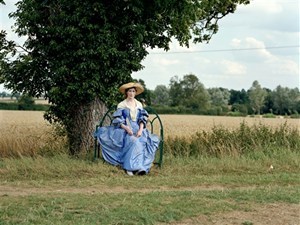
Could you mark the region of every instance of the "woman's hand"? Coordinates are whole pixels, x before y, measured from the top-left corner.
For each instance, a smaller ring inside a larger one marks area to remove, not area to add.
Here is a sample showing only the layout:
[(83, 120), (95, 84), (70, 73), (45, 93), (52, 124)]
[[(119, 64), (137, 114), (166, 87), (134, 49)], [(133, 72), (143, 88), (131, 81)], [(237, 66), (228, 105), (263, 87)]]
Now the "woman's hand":
[(136, 135), (136, 137), (140, 137), (142, 134), (142, 129), (139, 129)]
[(133, 132), (130, 127), (126, 126), (125, 131), (126, 129), (126, 131), (130, 136), (133, 135)]
[(136, 135), (136, 137), (140, 137), (142, 135), (143, 127), (144, 129), (144, 124), (141, 122), (139, 125), (139, 129)]

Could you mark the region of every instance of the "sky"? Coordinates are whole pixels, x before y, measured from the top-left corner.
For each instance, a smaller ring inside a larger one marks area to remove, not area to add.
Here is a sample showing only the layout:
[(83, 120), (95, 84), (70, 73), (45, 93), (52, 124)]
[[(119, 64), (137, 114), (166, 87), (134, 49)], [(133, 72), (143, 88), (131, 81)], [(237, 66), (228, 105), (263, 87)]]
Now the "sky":
[[(239, 5), (234, 13), (226, 16), (219, 21), (219, 31), (212, 38), (209, 43), (202, 43), (194, 44), (191, 42), (189, 48), (181, 47), (174, 39), (170, 45), (170, 50), (167, 52), (161, 49), (149, 49), (149, 54), (142, 62), (144, 69), (132, 74), (132, 78), (144, 80), (147, 89), (154, 90), (157, 85), (164, 85), (168, 87), (172, 77), (177, 76), (180, 80), (185, 75), (192, 74), (198, 77), (199, 81), (207, 88), (219, 87), (237, 90), (243, 89), (248, 90), (252, 85), (253, 81), (257, 80), (261, 86), (273, 90), (279, 85), (283, 87), (294, 88), (300, 88), (299, 65), (299, 55), (300, 51), (299, 42), (299, 13), (300, 11), (299, 0), (253, 0), (247, 5)], [(24, 38), (19, 40), (17, 36), (12, 33), (11, 26), (14, 21), (6, 15), (16, 9), (14, 5), (18, 0), (6, 0), (6, 6), (0, 6), (0, 29), (8, 30), (8, 37), (20, 43), (24, 42)], [(0, 92), (4, 90), (3, 85), (0, 85)]]

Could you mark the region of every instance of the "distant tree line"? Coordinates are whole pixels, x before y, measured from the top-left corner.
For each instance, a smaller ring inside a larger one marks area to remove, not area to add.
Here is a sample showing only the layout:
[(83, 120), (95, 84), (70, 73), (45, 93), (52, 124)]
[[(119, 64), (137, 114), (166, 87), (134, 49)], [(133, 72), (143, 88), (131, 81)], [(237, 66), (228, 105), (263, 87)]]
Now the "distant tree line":
[(21, 94), (17, 92), (18, 93), (11, 93), (3, 91), (4, 92), (0, 92), (0, 98), (4, 98), (17, 99), (18, 100), (21, 95)]
[(0, 99), (0, 109), (5, 110), (27, 110), (46, 111), (49, 107), (49, 106), (42, 104), (35, 104), (35, 99), (27, 94), (20, 95), (22, 94), (18, 93), (13, 93), (13, 94), (5, 92), (0, 92), (0, 97), (5, 98), (9, 98), (15, 100), (10, 102), (2, 101)]
[[(216, 115), (230, 115), (234, 116), (253, 115), (267, 114), (272, 115), (292, 115), (297, 117), (300, 112), (300, 93), (298, 88), (293, 88), (283, 87), (279, 85), (273, 90), (261, 87), (258, 81), (254, 81), (248, 90), (243, 89), (239, 90), (228, 89), (220, 87), (207, 88), (199, 81), (198, 77), (193, 74), (187, 74), (181, 79), (177, 76), (172, 77), (168, 87), (165, 85), (157, 85), (154, 90), (147, 89), (144, 80), (135, 80), (141, 83), (145, 88), (145, 92), (138, 96), (139, 100), (145, 101), (146, 105), (151, 105), (158, 113), (179, 114), (193, 114)], [(30, 96), (17, 93), (0, 92), (0, 97), (14, 98), (18, 101), (12, 109), (19, 109), (23, 110), (37, 108), (34, 104), (34, 100)], [(46, 106), (37, 109), (44, 110)], [(3, 110), (3, 104), (1, 102), (0, 106)]]
[(293, 88), (283, 87), (279, 85), (273, 90), (262, 87), (256, 79), (249, 90), (241, 89), (243, 90), (230, 90), (222, 87), (206, 88), (194, 74), (187, 74), (181, 79), (177, 76), (171, 77), (169, 86), (161, 85), (156, 86), (155, 90), (147, 90), (146, 95), (140, 97), (147, 99), (146, 102), (153, 107), (160, 113), (181, 113), (196, 114), (219, 115), (258, 115), (262, 114), (279, 115), (298, 115), (300, 111), (300, 94), (298, 88)]

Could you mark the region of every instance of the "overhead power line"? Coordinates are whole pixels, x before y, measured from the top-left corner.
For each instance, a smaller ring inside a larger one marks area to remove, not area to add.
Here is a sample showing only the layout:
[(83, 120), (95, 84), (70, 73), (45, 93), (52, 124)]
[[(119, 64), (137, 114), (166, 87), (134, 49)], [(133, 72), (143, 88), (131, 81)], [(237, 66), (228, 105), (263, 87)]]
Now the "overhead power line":
[(288, 46), (275, 46), (259, 48), (252, 47), (254, 48), (241, 48), (233, 49), (235, 48), (227, 49), (222, 49), (208, 50), (190, 51), (185, 51), (167, 52), (152, 52), (149, 54), (188, 54), (201, 53), (218, 52), (228, 52), (245, 51), (259, 50), (276, 49), (293, 48), (299, 48), (300, 46), (300, 45), (292, 45)]

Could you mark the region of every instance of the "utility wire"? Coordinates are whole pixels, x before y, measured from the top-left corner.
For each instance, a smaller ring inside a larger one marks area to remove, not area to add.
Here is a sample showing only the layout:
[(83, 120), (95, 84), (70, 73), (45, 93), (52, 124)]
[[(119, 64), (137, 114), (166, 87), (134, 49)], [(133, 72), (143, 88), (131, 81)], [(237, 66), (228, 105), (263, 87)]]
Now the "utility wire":
[(260, 48), (247, 48), (229, 49), (224, 49), (208, 50), (190, 51), (186, 51), (168, 52), (152, 52), (149, 54), (187, 54), (202, 53), (219, 52), (227, 52), (244, 51), (260, 50), (275, 49), (293, 48), (299, 48), (300, 46), (300, 45), (292, 45), (290, 46), (275, 46)]

